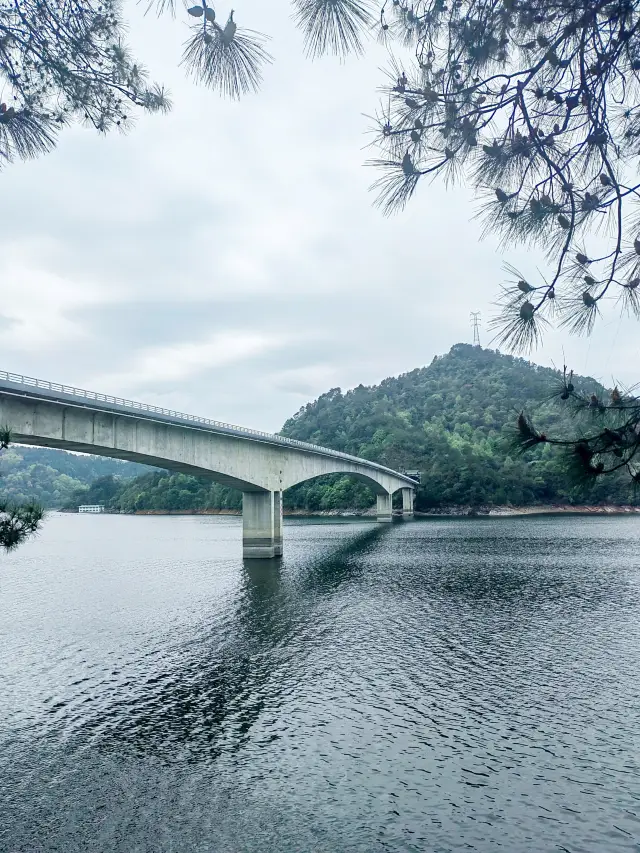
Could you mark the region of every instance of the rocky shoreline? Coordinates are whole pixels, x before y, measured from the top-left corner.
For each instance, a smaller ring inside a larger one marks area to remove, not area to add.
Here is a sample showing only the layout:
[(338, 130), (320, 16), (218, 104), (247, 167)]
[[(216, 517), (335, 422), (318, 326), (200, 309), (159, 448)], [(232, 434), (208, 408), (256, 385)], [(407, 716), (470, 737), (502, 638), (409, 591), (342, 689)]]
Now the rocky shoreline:
[[(640, 514), (640, 506), (623, 505), (619, 506), (609, 505), (598, 506), (561, 504), (530, 506), (452, 506), (435, 508), (427, 512), (415, 512), (416, 517), (432, 518), (443, 517), (507, 517), (533, 515), (564, 514), (597, 515), (621, 515)], [(286, 510), (284, 515), (290, 517), (338, 517), (342, 518), (375, 517), (375, 507), (364, 510), (330, 510), (311, 512), (304, 510)], [(202, 510), (139, 510), (132, 514), (139, 515), (222, 515), (237, 516), (242, 514), (239, 510), (219, 509), (204, 509)], [(400, 515), (400, 510), (393, 513)]]
[(622, 505), (586, 505), (550, 504), (548, 505), (522, 506), (463, 507), (446, 507), (428, 512), (416, 512), (415, 516), (426, 517), (459, 516), (478, 517), (482, 516), (499, 517), (506, 517), (532, 515), (567, 514), (592, 515), (617, 515), (640, 514), (640, 506)]

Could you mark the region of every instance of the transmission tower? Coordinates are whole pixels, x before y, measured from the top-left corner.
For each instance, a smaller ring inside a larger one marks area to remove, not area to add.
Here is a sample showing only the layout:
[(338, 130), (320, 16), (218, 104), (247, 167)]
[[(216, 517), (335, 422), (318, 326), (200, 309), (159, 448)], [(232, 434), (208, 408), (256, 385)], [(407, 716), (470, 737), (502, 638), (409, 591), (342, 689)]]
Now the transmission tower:
[(480, 347), (480, 338), (479, 333), (481, 317), (481, 312), (471, 312), (470, 316), (473, 329), (473, 345)]

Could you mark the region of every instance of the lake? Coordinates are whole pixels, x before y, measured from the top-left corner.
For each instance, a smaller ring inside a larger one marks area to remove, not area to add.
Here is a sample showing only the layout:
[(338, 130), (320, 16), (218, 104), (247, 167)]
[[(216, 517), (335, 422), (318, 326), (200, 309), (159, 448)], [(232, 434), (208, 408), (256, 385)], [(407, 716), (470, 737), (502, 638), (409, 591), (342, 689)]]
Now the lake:
[(640, 851), (640, 517), (549, 517), (423, 520), (384, 526), (362, 520), (287, 519), (284, 560), (242, 564), (240, 518), (50, 515), (39, 538), (0, 560), (0, 845), (2, 853), (116, 851), (126, 853), (322, 853), (518, 851)]

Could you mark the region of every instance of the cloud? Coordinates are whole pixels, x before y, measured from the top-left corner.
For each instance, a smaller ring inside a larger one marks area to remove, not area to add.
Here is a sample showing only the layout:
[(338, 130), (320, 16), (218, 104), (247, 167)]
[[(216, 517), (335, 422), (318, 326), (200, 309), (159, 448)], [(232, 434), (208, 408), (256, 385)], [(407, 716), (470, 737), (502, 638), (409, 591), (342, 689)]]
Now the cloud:
[(3, 276), (5, 280), (2, 295), (2, 309), (4, 318), (9, 324), (2, 337), (2, 346), (6, 351), (21, 352), (46, 350), (50, 352), (64, 350), (84, 340), (89, 342), (88, 330), (73, 319), (72, 312), (81, 307), (102, 305), (111, 300), (110, 295), (89, 283), (80, 283), (63, 275), (47, 271), (47, 261), (55, 247), (48, 245), (46, 240), (38, 241), (25, 237), (10, 243), (3, 252)]
[(271, 385), (275, 392), (282, 392), (299, 396), (307, 399), (312, 399), (334, 386), (335, 381), (340, 381), (340, 372), (334, 364), (316, 364), (298, 368), (287, 369), (271, 376)]
[(155, 346), (138, 350), (125, 372), (102, 375), (95, 378), (96, 387), (115, 388), (125, 388), (156, 387), (165, 384), (192, 379), (204, 373), (233, 365), (285, 345), (285, 340), (253, 331), (228, 330), (202, 341), (185, 341), (165, 346)]

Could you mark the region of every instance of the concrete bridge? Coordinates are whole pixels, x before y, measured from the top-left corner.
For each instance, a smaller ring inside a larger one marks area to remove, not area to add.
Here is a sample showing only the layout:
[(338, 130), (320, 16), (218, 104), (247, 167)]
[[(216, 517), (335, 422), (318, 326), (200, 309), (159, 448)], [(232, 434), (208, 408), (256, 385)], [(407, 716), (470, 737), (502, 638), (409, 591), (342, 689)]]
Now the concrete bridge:
[(334, 450), (299, 441), (55, 383), (0, 371), (0, 425), (7, 426), (16, 442), (112, 457), (209, 478), (243, 492), (243, 554), (245, 558), (270, 558), (282, 555), (282, 491), (301, 482), (330, 473), (347, 474), (363, 481), (377, 493), (377, 519), (381, 522), (392, 521), (392, 495), (400, 488), (403, 498), (403, 517), (412, 517), (415, 480), (378, 464)]

